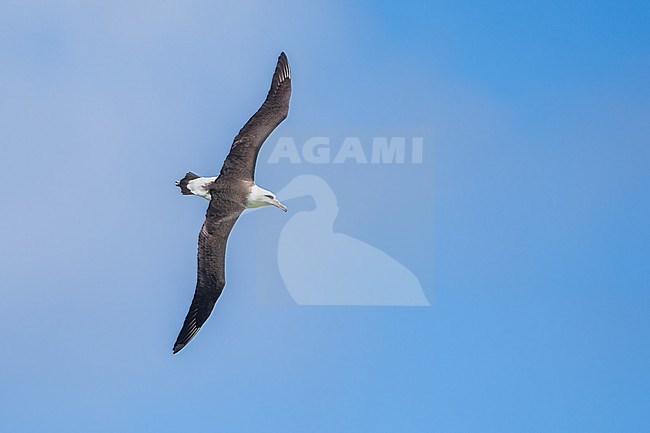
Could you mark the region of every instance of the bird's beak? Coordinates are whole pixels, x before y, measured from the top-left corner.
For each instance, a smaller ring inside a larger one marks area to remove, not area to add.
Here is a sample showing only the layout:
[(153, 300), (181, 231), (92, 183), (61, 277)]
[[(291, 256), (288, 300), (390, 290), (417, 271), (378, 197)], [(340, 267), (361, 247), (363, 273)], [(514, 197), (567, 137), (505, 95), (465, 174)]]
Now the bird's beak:
[(271, 203), (272, 205), (284, 211), (285, 213), (288, 210), (286, 206), (276, 199), (275, 199), (271, 201)]

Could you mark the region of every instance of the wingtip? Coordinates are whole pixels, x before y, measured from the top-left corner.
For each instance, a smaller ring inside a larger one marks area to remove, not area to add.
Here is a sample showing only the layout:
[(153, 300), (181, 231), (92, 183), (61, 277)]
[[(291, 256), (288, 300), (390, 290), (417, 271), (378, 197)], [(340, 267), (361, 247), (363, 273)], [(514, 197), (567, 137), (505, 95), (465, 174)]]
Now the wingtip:
[(291, 72), (289, 63), (286, 55), (283, 50), (278, 58), (276, 69), (274, 76), (274, 80), (275, 86), (285, 81), (291, 79)]
[(191, 319), (186, 318), (185, 322), (174, 344), (173, 349), (173, 354), (177, 353), (185, 347), (194, 337), (201, 328), (200, 326), (196, 326), (196, 316), (193, 317), (188, 315)]
[(182, 350), (187, 344), (189, 341), (187, 342), (176, 342), (173, 347), (172, 353), (175, 354)]

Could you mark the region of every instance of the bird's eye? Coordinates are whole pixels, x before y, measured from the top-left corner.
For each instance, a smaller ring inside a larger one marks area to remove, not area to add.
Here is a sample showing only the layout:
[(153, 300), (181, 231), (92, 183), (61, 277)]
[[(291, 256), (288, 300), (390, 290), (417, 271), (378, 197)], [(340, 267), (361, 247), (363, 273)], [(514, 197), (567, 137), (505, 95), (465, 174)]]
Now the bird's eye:
[(266, 195), (264, 196), (270, 199), (273, 199), (273, 196), (271, 195)]

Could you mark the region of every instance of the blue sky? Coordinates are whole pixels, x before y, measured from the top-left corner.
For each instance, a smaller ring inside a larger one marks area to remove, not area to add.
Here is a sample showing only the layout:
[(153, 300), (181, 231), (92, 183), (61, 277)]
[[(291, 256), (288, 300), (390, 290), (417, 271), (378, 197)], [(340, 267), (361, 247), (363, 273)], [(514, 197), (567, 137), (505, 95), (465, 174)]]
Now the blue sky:
[[(0, 6), (0, 116), (2, 200), (0, 234), (0, 430), (15, 432), (135, 431), (314, 432), (634, 432), (650, 424), (650, 314), (650, 120), (649, 6), (644, 2), (240, 2), (54, 2), (4, 1)], [(277, 192), (296, 174), (322, 175), (340, 195), (336, 229), (390, 253), (417, 275), (433, 306), (427, 308), (311, 307), (260, 302), (260, 293), (283, 293), (281, 282), (272, 272), (273, 239), (287, 215), (267, 209), (240, 219), (229, 243), (228, 284), (214, 314), (194, 341), (176, 357), (170, 351), (194, 287), (196, 238), (206, 207), (201, 199), (181, 197), (172, 182), (189, 170), (208, 175), (217, 172), (233, 137), (264, 97), (276, 56), (284, 49), (292, 64), (294, 90), (290, 115), (271, 139), (289, 131), (422, 128), (432, 131), (422, 165), (409, 167), (267, 165), (270, 149), (263, 149), (257, 175), (262, 185)], [(244, 264), (253, 253), (263, 272)]]

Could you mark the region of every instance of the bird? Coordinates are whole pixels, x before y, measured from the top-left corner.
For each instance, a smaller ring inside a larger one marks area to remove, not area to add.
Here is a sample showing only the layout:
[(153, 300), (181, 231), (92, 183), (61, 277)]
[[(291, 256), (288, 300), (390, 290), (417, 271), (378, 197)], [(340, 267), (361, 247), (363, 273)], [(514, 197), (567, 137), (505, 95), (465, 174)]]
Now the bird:
[(279, 201), (274, 193), (258, 186), (254, 178), (257, 157), (261, 147), (270, 134), (288, 115), (291, 92), (291, 73), (287, 55), (283, 51), (279, 56), (268, 93), (260, 108), (246, 123), (235, 137), (218, 176), (214, 177), (201, 177), (189, 171), (182, 180), (175, 182), (183, 195), (196, 195), (209, 201), (204, 222), (198, 237), (198, 267), (196, 288), (190, 307), (173, 347), (173, 354), (177, 353), (187, 345), (202, 327), (210, 315), (225, 286), (225, 259), (227, 239), (236, 221), (245, 209), (274, 206), (286, 212), (288, 208)]

